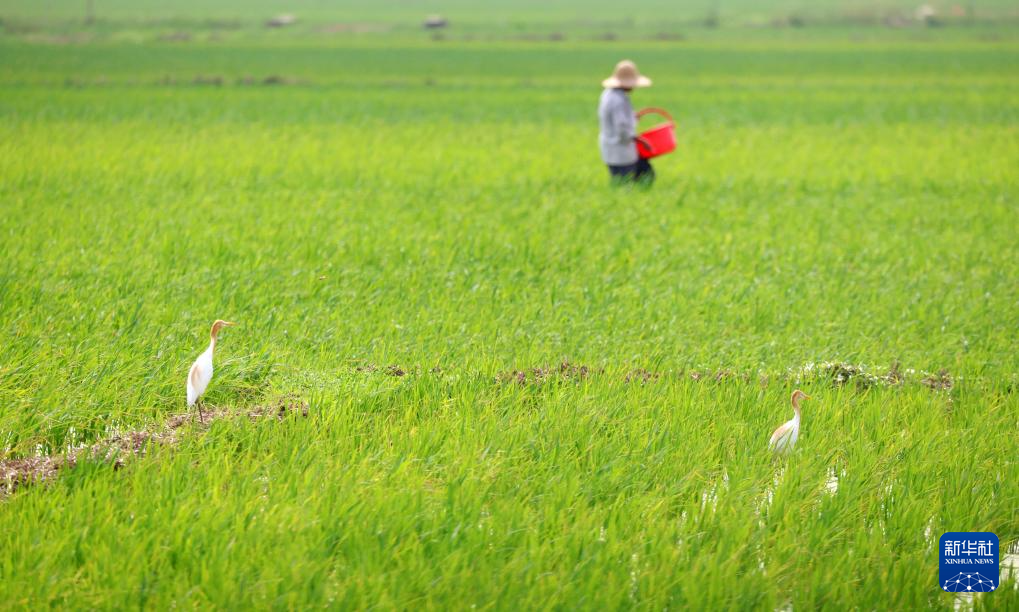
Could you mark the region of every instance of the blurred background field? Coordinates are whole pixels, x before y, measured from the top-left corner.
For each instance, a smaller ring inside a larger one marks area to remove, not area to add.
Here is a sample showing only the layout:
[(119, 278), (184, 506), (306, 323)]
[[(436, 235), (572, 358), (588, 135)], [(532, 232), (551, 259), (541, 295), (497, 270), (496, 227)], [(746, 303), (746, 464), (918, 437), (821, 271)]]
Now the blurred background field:
[[(226, 419), (182, 430), (119, 471), (96, 459), (0, 500), (0, 600), (13, 607), (215, 606), (546, 607), (950, 608), (960, 603), (937, 590), (937, 537), (947, 530), (991, 530), (1012, 546), (1019, 536), (1018, 351), (1019, 16), (1011, 3), (916, 3), (780, 2), (607, 3), (102, 2), (44, 3), (6, 1), (0, 11), (0, 461), (52, 455), (158, 425), (184, 410), (184, 378), (217, 316), (241, 323), (223, 334), (208, 400), (214, 409), (244, 411), (298, 398), (309, 414), (266, 423)], [(599, 82), (623, 56), (635, 60), (656, 86), (635, 93), (635, 105), (667, 107), (679, 120), (679, 151), (656, 162), (660, 179), (650, 191), (610, 189), (596, 149)], [(766, 449), (767, 435), (789, 416), (788, 394), (798, 384), (811, 394), (798, 453), (775, 462)], [(1014, 573), (998, 593), (962, 603), (1006, 610), (1019, 602)], [(432, 13), (449, 19), (444, 28), (422, 27)]]
[[(274, 40), (289, 39), (421, 39), (460, 41), (494, 40), (549, 41), (590, 40), (605, 41), (646, 39), (673, 41), (688, 37), (727, 39), (726, 31), (740, 30), (740, 36), (770, 37), (787, 30), (824, 37), (843, 31), (857, 37), (882, 36), (882, 32), (909, 32), (911, 36), (926, 37), (916, 31), (938, 29), (937, 38), (966, 36), (1010, 36), (1001, 32), (1002, 26), (1014, 26), (1019, 19), (1019, 7), (1007, 0), (960, 0), (952, 2), (919, 2), (915, 0), (819, 0), (811, 3), (800, 0), (681, 0), (633, 0), (624, 6), (610, 0), (494, 0), (398, 1), (346, 0), (337, 3), (318, 0), (271, 0), (208, 2), (185, 0), (174, 2), (114, 0), (59, 0), (43, 3), (20, 0), (5, 0), (3, 18), (8, 34), (43, 40), (54, 33), (75, 33), (88, 39), (144, 41), (154, 37), (169, 41), (266, 37), (266, 29)], [(430, 16), (449, 26), (422, 29)]]

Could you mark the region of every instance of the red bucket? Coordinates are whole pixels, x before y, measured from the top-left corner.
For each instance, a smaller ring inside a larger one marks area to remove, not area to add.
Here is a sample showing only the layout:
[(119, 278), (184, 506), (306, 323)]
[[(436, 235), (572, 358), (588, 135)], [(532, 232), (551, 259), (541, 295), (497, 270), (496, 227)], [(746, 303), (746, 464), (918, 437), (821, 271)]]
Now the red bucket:
[(673, 119), (665, 110), (658, 108), (646, 108), (635, 113), (638, 119), (647, 114), (657, 114), (662, 116), (667, 120), (641, 133), (637, 141), (637, 147), (640, 157), (646, 159), (656, 157), (674, 151), (676, 147), (675, 126)]

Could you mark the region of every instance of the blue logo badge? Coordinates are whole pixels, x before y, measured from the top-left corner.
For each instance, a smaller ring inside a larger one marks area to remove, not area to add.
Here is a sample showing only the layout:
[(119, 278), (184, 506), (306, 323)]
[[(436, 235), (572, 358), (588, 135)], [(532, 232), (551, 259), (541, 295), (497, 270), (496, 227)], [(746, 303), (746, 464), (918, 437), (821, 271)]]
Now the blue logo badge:
[(939, 576), (941, 590), (949, 592), (990, 592), (996, 590), (999, 585), (999, 538), (992, 532), (947, 532), (940, 537), (940, 569)]

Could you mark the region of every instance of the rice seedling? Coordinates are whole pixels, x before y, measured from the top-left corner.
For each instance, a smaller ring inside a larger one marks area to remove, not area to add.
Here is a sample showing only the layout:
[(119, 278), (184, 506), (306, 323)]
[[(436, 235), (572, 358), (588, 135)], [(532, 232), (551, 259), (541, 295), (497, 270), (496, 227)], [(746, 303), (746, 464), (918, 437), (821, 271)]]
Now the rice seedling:
[[(322, 25), (353, 22), (349, 8), (294, 10), (296, 23), (268, 31), (260, 14), (224, 30), (224, 37), (157, 38), (197, 22), (137, 21), (129, 3), (113, 3), (91, 33), (68, 21), (72, 3), (11, 3), (0, 40), (0, 502), (0, 601), (5, 608), (215, 607), (709, 609), (1018, 607), (1015, 547), (1019, 536), (1019, 350), (1019, 226), (1015, 213), (1019, 173), (1019, 53), (1010, 24), (878, 30), (846, 26), (832, 2), (802, 17), (805, 28), (726, 29), (743, 3), (722, 11), (718, 29), (680, 25), (690, 38), (663, 38), (653, 2), (606, 44), (608, 3), (594, 4), (590, 24), (534, 4), (519, 30), (464, 2), (440, 41), (400, 10), (381, 7), (361, 19), (387, 28), (321, 32)], [(656, 82), (637, 102), (666, 108), (679, 120), (679, 150), (657, 163), (658, 181), (651, 190), (614, 189), (597, 157), (595, 112), (600, 78), (620, 57), (633, 57)], [(938, 589), (938, 537), (945, 531), (994, 531), (1003, 543), (999, 591), (961, 600)], [(216, 350), (216, 377), (203, 396), (205, 419), (186, 419), (185, 378), (212, 320), (225, 313), (241, 323)], [(795, 449), (775, 457), (767, 433), (787, 418), (792, 390), (810, 395)], [(219, 21), (232, 12), (181, 4), (181, 13)], [(679, 24), (703, 23), (708, 5), (675, 17)], [(39, 37), (83, 33), (93, 37), (70, 45)]]

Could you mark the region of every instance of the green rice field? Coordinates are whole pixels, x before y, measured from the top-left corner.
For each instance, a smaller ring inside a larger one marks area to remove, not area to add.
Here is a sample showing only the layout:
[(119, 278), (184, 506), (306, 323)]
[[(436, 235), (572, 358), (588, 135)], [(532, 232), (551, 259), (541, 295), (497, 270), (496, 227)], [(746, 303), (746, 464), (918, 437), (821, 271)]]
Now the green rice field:
[[(636, 2), (628, 12), (608, 1), (380, 2), (102, 2), (33, 2), (0, 0), (0, 609), (760, 609), (1019, 609), (1019, 15), (1010, 2), (946, 3), (925, 23), (907, 2)], [(667, 108), (677, 122), (677, 152), (653, 160), (658, 178), (651, 188), (611, 186), (597, 148), (599, 84), (622, 58), (632, 58), (655, 86), (633, 92), (634, 105)], [(1001, 578), (996, 592), (961, 597), (940, 590), (938, 538), (947, 531), (992, 531), (1000, 538)], [(187, 410), (184, 383), (215, 318), (238, 322), (220, 335), (203, 421)], [(797, 387), (810, 395), (794, 452), (776, 457), (768, 448), (770, 432), (792, 416), (788, 397)], [(449, 27), (425, 31), (420, 23), (430, 12), (449, 17)], [(297, 15), (293, 26), (266, 28), (263, 22), (283, 12)]]

